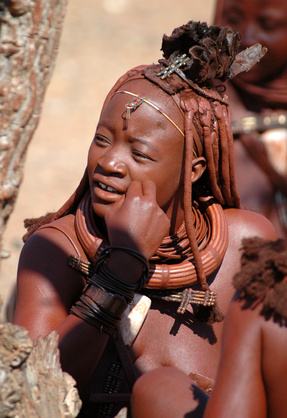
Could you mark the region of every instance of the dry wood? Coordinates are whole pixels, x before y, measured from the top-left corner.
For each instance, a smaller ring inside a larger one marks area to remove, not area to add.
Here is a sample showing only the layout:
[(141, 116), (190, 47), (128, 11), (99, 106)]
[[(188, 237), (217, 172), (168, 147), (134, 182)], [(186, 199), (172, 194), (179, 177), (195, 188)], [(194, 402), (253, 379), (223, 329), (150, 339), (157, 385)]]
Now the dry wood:
[(0, 139), (0, 247), (6, 224), (14, 206), (22, 180), (26, 152), (39, 121), (45, 92), (52, 74), (59, 45), (61, 31), (66, 10), (67, 0), (8, 0), (0, 3)]
[(39, 338), (33, 346), (28, 334), (26, 328), (14, 325), (8, 322), (0, 324), (0, 417), (39, 418), (72, 418), (77, 416), (81, 407), (81, 401), (73, 378), (68, 374), (62, 371), (59, 360), (58, 339), (58, 334), (54, 331), (49, 334), (45, 339)]

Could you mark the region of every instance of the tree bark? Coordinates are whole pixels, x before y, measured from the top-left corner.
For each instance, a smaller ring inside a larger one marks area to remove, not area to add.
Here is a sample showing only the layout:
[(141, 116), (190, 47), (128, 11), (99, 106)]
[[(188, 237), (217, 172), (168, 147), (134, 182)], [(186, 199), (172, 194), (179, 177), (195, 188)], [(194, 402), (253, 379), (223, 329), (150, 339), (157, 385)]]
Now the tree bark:
[(2, 240), (5, 227), (14, 207), (23, 176), (26, 151), (39, 122), (44, 96), (53, 71), (59, 45), (60, 37), (67, 5), (67, 0), (0, 0), (0, 136), (0, 251), (2, 251)]
[(1, 374), (0, 397), (0, 417), (39, 418), (73, 418), (78, 416), (82, 403), (79, 396), (74, 379), (67, 373), (62, 371), (59, 359), (58, 340), (58, 334), (54, 331), (49, 334), (45, 339), (39, 337), (33, 346), (27, 331), (24, 327), (17, 326), (7, 322), (8, 323), (0, 324), (0, 364)]

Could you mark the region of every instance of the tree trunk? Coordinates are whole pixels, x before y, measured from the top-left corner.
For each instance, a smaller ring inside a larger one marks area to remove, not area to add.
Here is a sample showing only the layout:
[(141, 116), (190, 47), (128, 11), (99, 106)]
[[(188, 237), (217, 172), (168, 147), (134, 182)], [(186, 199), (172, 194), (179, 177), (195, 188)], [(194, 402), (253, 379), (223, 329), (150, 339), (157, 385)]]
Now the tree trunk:
[(15, 203), (23, 176), (26, 151), (39, 122), (44, 95), (52, 74), (58, 50), (60, 37), (67, 4), (67, 0), (0, 0), (0, 133), (0, 250), (2, 254), (2, 241), (4, 230)]

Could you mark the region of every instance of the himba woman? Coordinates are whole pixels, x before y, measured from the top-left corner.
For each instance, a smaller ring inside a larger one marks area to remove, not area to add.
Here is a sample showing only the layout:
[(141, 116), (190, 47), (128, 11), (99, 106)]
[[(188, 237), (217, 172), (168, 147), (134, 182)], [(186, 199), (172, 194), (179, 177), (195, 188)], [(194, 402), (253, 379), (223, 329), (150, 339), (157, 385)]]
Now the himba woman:
[(287, 2), (283, 0), (217, 0), (215, 23), (219, 25), (227, 25), (240, 31), (242, 49), (247, 48), (258, 42), (269, 49), (261, 61), (248, 72), (243, 72), (233, 79), (226, 83), (226, 93), (229, 99), (234, 137), (235, 141), (234, 146), (235, 170), (236, 182), (243, 207), (251, 210), (255, 210), (265, 215), (273, 224), (279, 236), (287, 238), (287, 28), (286, 24), (287, 16)]
[[(28, 231), (20, 258), (17, 286), (18, 295), (14, 323), (27, 327), (33, 340), (54, 330), (58, 333), (62, 368), (75, 378), (83, 401), (82, 416), (113, 417), (121, 407), (128, 404), (132, 386), (138, 376), (160, 365), (175, 366), (192, 376), (197, 384), (207, 393), (211, 390), (219, 358), (224, 313), (233, 293), (231, 279), (240, 262), (239, 249), (243, 238), (257, 236), (275, 240), (274, 228), (268, 220), (257, 213), (242, 210), (234, 181), (232, 138), (227, 98), (214, 88), (213, 79), (224, 79), (237, 73), (245, 54), (237, 56), (240, 40), (239, 32), (195, 22), (189, 22), (163, 38), (162, 48), (164, 58), (154, 65), (143, 65), (129, 71), (119, 79), (106, 98), (88, 155), (87, 167), (77, 190), (60, 210), (37, 220), (26, 221)], [(260, 59), (261, 49), (255, 59)]]

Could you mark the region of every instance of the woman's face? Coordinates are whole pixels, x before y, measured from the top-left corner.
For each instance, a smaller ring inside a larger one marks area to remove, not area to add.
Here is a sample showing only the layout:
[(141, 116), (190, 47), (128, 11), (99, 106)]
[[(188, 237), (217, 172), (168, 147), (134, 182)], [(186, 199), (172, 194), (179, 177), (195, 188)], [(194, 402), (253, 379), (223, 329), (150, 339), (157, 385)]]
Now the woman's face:
[[(114, 95), (102, 113), (97, 127), (95, 136), (90, 148), (88, 158), (88, 170), (91, 194), (94, 212), (99, 216), (104, 217), (107, 206), (112, 205), (125, 194), (131, 182), (135, 180), (139, 181), (150, 180), (156, 184), (156, 195), (157, 203), (171, 219), (175, 204), (178, 211), (178, 204), (182, 199), (184, 138), (180, 133), (163, 115), (146, 103), (142, 103), (136, 110), (131, 113), (130, 120), (126, 119), (126, 109), (125, 105), (135, 98), (127, 93), (119, 93)], [(170, 97), (147, 81), (137, 80), (126, 83), (121, 89), (143, 96), (158, 106), (183, 130), (183, 118), (178, 108)]]
[(287, 0), (223, 0), (223, 9), (222, 16), (219, 16), (216, 23), (224, 26), (227, 25), (233, 28), (239, 29), (242, 39), (242, 50), (258, 42), (269, 49), (266, 55), (248, 72), (244, 72), (237, 76), (244, 80), (257, 84), (261, 84), (272, 79), (277, 77), (287, 64)]

